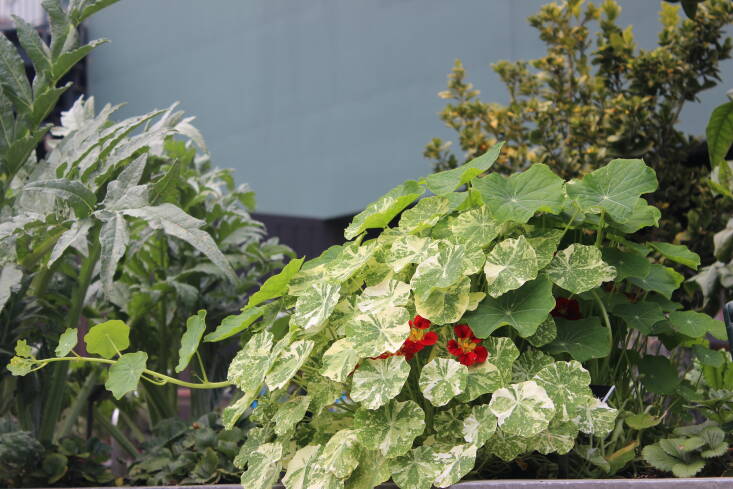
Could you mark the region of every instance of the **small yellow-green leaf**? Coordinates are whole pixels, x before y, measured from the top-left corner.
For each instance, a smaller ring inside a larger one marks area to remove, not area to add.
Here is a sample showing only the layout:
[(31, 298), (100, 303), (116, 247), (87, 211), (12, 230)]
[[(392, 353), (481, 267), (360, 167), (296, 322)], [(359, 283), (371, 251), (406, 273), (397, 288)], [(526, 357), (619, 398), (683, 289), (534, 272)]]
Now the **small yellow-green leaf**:
[(67, 328), (62, 334), (59, 338), (58, 344), (55, 350), (56, 357), (64, 357), (70, 353), (76, 345), (78, 340), (77, 329), (73, 328)]
[(208, 334), (204, 337), (204, 342), (216, 342), (221, 341), (237, 334), (246, 329), (264, 313), (264, 308), (253, 307), (246, 309), (241, 313), (237, 315), (232, 315), (225, 317), (215, 331)]
[(186, 330), (181, 338), (181, 345), (179, 349), (179, 360), (175, 370), (178, 373), (182, 372), (188, 365), (191, 359), (198, 347), (206, 327), (205, 319), (206, 315), (206, 310), (200, 310), (197, 314), (188, 318), (186, 325)]
[(299, 270), (305, 258), (293, 259), (277, 274), (267, 279), (260, 289), (249, 298), (246, 308), (248, 309), (257, 305), (267, 300), (277, 298), (287, 292), (289, 283), (292, 278)]
[(120, 399), (127, 393), (135, 390), (145, 369), (148, 356), (145, 352), (134, 352), (121, 355), (117, 362), (110, 367), (107, 381), (105, 383), (105, 388), (111, 392), (116, 399)]
[(130, 328), (122, 320), (109, 320), (91, 327), (84, 338), (87, 352), (97, 354), (108, 360), (129, 347), (129, 338)]

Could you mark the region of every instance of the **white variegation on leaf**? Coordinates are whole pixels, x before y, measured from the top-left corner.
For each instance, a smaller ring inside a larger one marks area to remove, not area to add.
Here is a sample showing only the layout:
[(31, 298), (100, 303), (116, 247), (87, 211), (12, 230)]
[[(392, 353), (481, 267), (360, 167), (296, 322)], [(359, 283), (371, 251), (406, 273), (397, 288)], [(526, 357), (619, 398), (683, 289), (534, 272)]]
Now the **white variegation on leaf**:
[(376, 285), (370, 287), (366, 287), (358, 297), (356, 304), (357, 308), (362, 312), (366, 313), (371, 312), (377, 312), (382, 309), (392, 307), (406, 306), (410, 299), (410, 294), (411, 290), (409, 284), (389, 278)]
[(528, 238), (529, 243), (535, 251), (539, 269), (543, 268), (550, 263), (564, 234), (562, 230), (554, 229), (550, 229), (532, 233)]
[(322, 361), (323, 367), (321, 371), (322, 375), (336, 382), (344, 382), (359, 362), (360, 357), (355, 348), (355, 344), (351, 338), (342, 338), (333, 343), (323, 355)]
[(464, 242), (474, 246), (486, 247), (498, 236), (500, 228), (498, 223), (491, 215), (487, 206), (482, 206), (467, 211), (458, 215), (455, 219), (451, 220), (448, 226), (450, 233), (448, 239), (454, 242)]
[(448, 451), (440, 450), (436, 450), (436, 457), (439, 461), (441, 465), (441, 470), (435, 480), (434, 485), (440, 488), (446, 488), (458, 482), (474, 468), (477, 449), (476, 445), (470, 444), (454, 446)]
[(530, 450), (529, 445), (530, 439), (523, 437), (511, 435), (507, 434), (498, 427), (496, 432), (486, 445), (489, 452), (507, 462), (514, 460), (520, 455)]
[(539, 348), (555, 340), (557, 336), (557, 327), (554, 318), (550, 315), (539, 325), (535, 333), (526, 340), (533, 346)]
[(378, 311), (360, 314), (345, 325), (345, 333), (355, 346), (356, 352), (365, 357), (374, 357), (386, 352), (395, 352), (400, 348), (410, 332), (408, 321), (410, 316), (407, 309), (400, 307), (391, 307)]
[(528, 443), (528, 445), (541, 453), (546, 455), (551, 453), (566, 454), (574, 447), (579, 431), (577, 426), (572, 422), (559, 422), (553, 421), (548, 428), (531, 439)]
[(273, 335), (268, 331), (263, 331), (252, 336), (245, 346), (237, 354), (230, 364), (228, 370), (227, 380), (231, 382), (241, 390), (245, 392), (255, 389), (259, 389), (271, 364), (271, 354), (273, 343)]
[(588, 396), (580, 406), (577, 416), (572, 420), (579, 428), (582, 432), (599, 437), (604, 437), (610, 433), (614, 428), (618, 411), (593, 396)]
[(577, 360), (568, 362), (555, 362), (541, 369), (533, 378), (538, 384), (544, 388), (548, 395), (553, 401), (556, 411), (556, 419), (563, 421), (570, 421), (583, 406), (591, 393), (589, 386), (591, 379), (590, 375)]
[(393, 400), (376, 410), (359, 409), (354, 418), (354, 427), (358, 433), (358, 440), (366, 448), (379, 451), (384, 457), (393, 458), (407, 453), (410, 449), (415, 438), (423, 433), (425, 426), (424, 413), (415, 401), (410, 400), (403, 402)]
[(438, 458), (436, 452), (429, 446), (421, 446), (411, 450), (405, 455), (397, 458), (392, 461), (392, 479), (397, 486), (401, 489), (430, 489), (433, 485), (434, 481), (441, 471), (442, 463)]
[(417, 233), (436, 224), (440, 218), (451, 210), (449, 201), (445, 197), (437, 196), (432, 196), (421, 199), (414, 207), (403, 212), (399, 222), (399, 229), (404, 232), (409, 233)]
[(282, 482), (287, 489), (339, 489), (343, 487), (343, 481), (337, 478), (330, 472), (323, 469), (317, 462), (322, 451), (322, 447), (315, 445), (307, 445), (296, 452), (288, 464), (286, 474), (283, 478)]
[(271, 489), (278, 479), (282, 468), (281, 460), (283, 456), (283, 446), (279, 443), (269, 443), (258, 446), (248, 457), (247, 470), (242, 474), (241, 483), (243, 487), (254, 489)]
[(485, 258), (484, 254), (480, 248), (463, 244), (452, 244), (441, 240), (439, 254), (431, 256), (422, 262), (417, 268), (411, 280), (411, 286), (416, 295), (427, 296), (433, 289), (450, 287), (458, 282), (462, 277), (476, 273), (484, 263)]
[(330, 472), (335, 476), (341, 479), (347, 478), (356, 468), (359, 462), (359, 456), (361, 449), (358, 442), (357, 431), (349, 429), (344, 429), (335, 433), (325, 445), (319, 458), (318, 463), (323, 469)]
[(519, 355), (519, 351), (513, 341), (509, 338), (489, 337), (482, 342), (489, 354), (486, 361), (480, 364), (469, 367), (465, 391), (458, 398), (463, 402), (468, 402), (484, 394), (491, 393), (509, 384), (512, 378), (512, 366)]
[(299, 296), (296, 303), (295, 310), (290, 320), (291, 325), (304, 329), (309, 333), (317, 332), (325, 323), (330, 316), (340, 297), (340, 285), (332, 282), (318, 282), (307, 288), (303, 294)]
[(543, 388), (533, 381), (524, 381), (498, 390), (493, 394), (489, 405), (493, 414), (497, 417), (499, 426), (506, 434), (528, 438), (534, 436), (546, 429), (555, 413), (554, 404)]
[(434, 289), (425, 297), (418, 295), (415, 298), (415, 307), (418, 314), (436, 324), (445, 324), (458, 322), (470, 306), (471, 293), (470, 292), (471, 281), (469, 277), (464, 277), (456, 284), (446, 288), (438, 288)]
[(272, 418), (275, 433), (281, 437), (293, 430), (296, 424), (302, 420), (307, 410), (311, 400), (310, 396), (297, 396), (280, 405), (277, 411)]
[(314, 346), (314, 342), (309, 340), (300, 340), (293, 343), (275, 359), (266, 377), (266, 381), (268, 386), (271, 390), (275, 390), (285, 386), (298, 371), (308, 358)]
[(497, 425), (497, 417), (491, 411), (489, 405), (477, 405), (472, 407), (470, 415), (464, 419), (462, 430), (463, 436), (466, 442), (474, 445), (478, 448), (484, 446), (489, 439), (493, 436), (496, 431)]
[(523, 235), (515, 239), (508, 239), (498, 243), (487, 256), (484, 268), (488, 289), (488, 294), (495, 298), (511, 290), (517, 289), (527, 282), (536, 278), (538, 270), (538, 263), (535, 251)]
[(573, 244), (557, 253), (546, 270), (548, 277), (557, 285), (575, 294), (579, 294), (598, 287), (604, 282), (613, 280), (616, 275), (615, 269), (604, 262), (600, 251), (597, 247), (578, 244)]
[(438, 241), (428, 237), (420, 237), (412, 235), (401, 235), (394, 240), (391, 246), (390, 252), (385, 258), (388, 265), (396, 272), (400, 272), (409, 264), (417, 264), (421, 263), (431, 256), (438, 254), (439, 248)]
[(452, 359), (440, 358), (436, 358), (423, 367), (419, 380), (419, 386), (423, 396), (435, 406), (442, 406), (448, 403), (452, 399), (463, 392), (467, 383), (468, 371), (467, 367)]
[(350, 397), (354, 401), (359, 402), (368, 409), (376, 409), (382, 406), (399, 394), (410, 373), (410, 366), (402, 356), (395, 356), (384, 359), (372, 359), (362, 363), (353, 375)]
[(353, 239), (367, 229), (374, 228), (385, 228), (393, 218), (414, 201), (423, 194), (425, 190), (423, 186), (414, 181), (408, 181), (390, 190), (388, 193), (371, 203), (360, 213), (355, 216), (351, 223), (346, 229), (344, 235), (346, 239)]

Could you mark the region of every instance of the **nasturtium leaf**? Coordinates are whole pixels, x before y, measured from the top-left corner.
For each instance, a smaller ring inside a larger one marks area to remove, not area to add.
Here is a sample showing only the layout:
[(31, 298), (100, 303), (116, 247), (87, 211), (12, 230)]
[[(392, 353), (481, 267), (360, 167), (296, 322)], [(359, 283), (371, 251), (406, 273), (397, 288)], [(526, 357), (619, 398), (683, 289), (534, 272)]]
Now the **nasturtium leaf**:
[(274, 425), (274, 430), (277, 435), (281, 436), (285, 435), (293, 430), (296, 424), (303, 419), (311, 400), (310, 396), (297, 396), (279, 405), (277, 412), (272, 417), (272, 421)]
[(502, 431), (510, 435), (529, 437), (535, 436), (547, 428), (550, 421), (555, 415), (555, 408), (552, 401), (543, 388), (533, 381), (525, 381), (502, 388), (493, 393), (492, 398), (489, 404), (491, 412), (497, 417), (497, 422)]
[(130, 328), (123, 321), (117, 320), (109, 320), (91, 327), (84, 337), (86, 345), (86, 349), (88, 353), (97, 354), (106, 359), (110, 359), (130, 346), (129, 339)]
[(556, 284), (564, 289), (577, 294), (599, 287), (604, 282), (612, 280), (616, 277), (615, 269), (607, 265), (602, 259), (600, 250), (594, 246), (590, 246), (578, 244), (572, 244), (565, 249), (558, 252), (546, 269), (548, 277)]
[(31, 359), (35, 358), (32, 347), (28, 345), (27, 340), (21, 339), (16, 342), (14, 349), (15, 355), (21, 358)]
[(359, 245), (356, 243), (345, 244), (336, 257), (325, 266), (328, 279), (340, 284), (346, 281), (363, 270), (375, 254), (379, 246), (378, 240), (370, 240)]
[(274, 360), (272, 366), (266, 376), (266, 381), (268, 386), (271, 390), (275, 390), (285, 386), (301, 367), (308, 358), (314, 346), (314, 342), (309, 340), (300, 340), (294, 342)]
[(370, 204), (360, 213), (356, 215), (345, 231), (344, 235), (347, 240), (351, 240), (367, 229), (372, 228), (385, 228), (393, 218), (424, 193), (424, 187), (415, 181), (407, 181), (390, 190), (387, 194), (386, 194)]
[(418, 266), (411, 280), (411, 286), (416, 295), (426, 297), (433, 289), (450, 287), (458, 282), (461, 278), (478, 272), (485, 261), (485, 255), (480, 248), (462, 244), (454, 244), (443, 241), (439, 246), (438, 254), (429, 257)]
[(706, 135), (708, 151), (712, 168), (722, 168), (727, 164), (726, 157), (730, 149), (733, 138), (733, 102), (726, 102), (713, 110), (706, 128)]
[(205, 319), (206, 315), (206, 310), (200, 310), (197, 314), (188, 318), (186, 325), (186, 330), (181, 338), (181, 345), (179, 349), (179, 360), (175, 369), (176, 373), (182, 372), (188, 365), (192, 357), (197, 350), (206, 327)]
[(435, 406), (443, 406), (456, 396), (462, 393), (466, 385), (468, 373), (468, 368), (455, 360), (443, 358), (435, 358), (422, 368), (419, 380), (419, 386), (423, 396)]
[(661, 216), (661, 211), (657, 207), (650, 205), (644, 198), (639, 198), (634, 206), (633, 210), (623, 223), (619, 223), (610, 218), (608, 223), (610, 227), (625, 234), (631, 234), (646, 227), (657, 227)]
[(145, 369), (148, 356), (145, 352), (136, 352), (121, 355), (117, 361), (109, 369), (108, 377), (105, 383), (105, 388), (111, 392), (118, 401), (127, 393), (135, 390)]
[(551, 315), (548, 315), (546, 319), (539, 325), (535, 333), (526, 340), (533, 346), (539, 348), (555, 340), (557, 336), (557, 328), (554, 319)]
[(410, 300), (410, 287), (407, 283), (389, 278), (373, 286), (366, 287), (357, 298), (356, 305), (359, 310), (364, 313), (377, 312), (382, 309), (392, 307), (406, 306)]
[(244, 309), (242, 313), (235, 315), (226, 316), (215, 330), (204, 337), (204, 342), (217, 342), (231, 337), (245, 330), (264, 314), (266, 307), (261, 308), (257, 307)]
[(470, 289), (471, 281), (469, 277), (462, 277), (459, 282), (452, 286), (445, 288), (438, 288), (434, 289), (426, 296), (415, 295), (415, 306), (418, 314), (436, 324), (444, 324), (453, 323), (459, 321), (468, 308), (471, 297)]
[(243, 487), (255, 489), (262, 489), (269, 488), (275, 485), (280, 475), (282, 468), (281, 460), (283, 456), (283, 446), (279, 443), (267, 443), (259, 446), (249, 454), (247, 466), (247, 470), (241, 475), (241, 483)]
[(403, 235), (396, 238), (391, 245), (390, 253), (385, 258), (387, 264), (396, 272), (400, 272), (408, 265), (412, 263), (418, 264), (429, 258), (430, 256), (437, 255), (439, 251), (438, 241), (428, 237), (420, 237), (412, 235)]
[(416, 233), (435, 225), (442, 216), (450, 212), (450, 203), (446, 198), (438, 196), (422, 198), (415, 206), (403, 212), (398, 225), (400, 230), (407, 233)]
[(649, 245), (666, 258), (672, 261), (686, 266), (695, 270), (700, 266), (700, 256), (696, 253), (690, 251), (688, 247), (683, 245), (678, 245), (662, 242), (650, 242)]
[(8, 364), (7, 368), (13, 376), (24, 376), (31, 372), (34, 368), (36, 364), (34, 360), (32, 359), (17, 356), (13, 356)]
[(343, 481), (337, 478), (330, 472), (322, 468), (317, 462), (322, 452), (322, 447), (315, 445), (307, 445), (296, 452), (288, 464), (285, 476), (282, 481), (284, 486), (288, 489), (342, 489), (344, 484)]
[(490, 148), (488, 151), (457, 168), (431, 174), (425, 178), (428, 189), (436, 195), (444, 195), (452, 192), (462, 185), (467, 183), (489, 169), (494, 163), (499, 155), (503, 142), (499, 142)]
[(323, 367), (321, 371), (322, 375), (336, 382), (342, 382), (346, 381), (349, 375), (354, 369), (360, 360), (360, 356), (355, 349), (355, 344), (353, 340), (349, 338), (341, 338), (332, 344), (327, 351), (323, 354), (322, 361)]
[(480, 364), (469, 367), (465, 391), (457, 398), (463, 402), (468, 402), (484, 394), (493, 392), (502, 387), (508, 385), (512, 377), (512, 366), (519, 355), (519, 351), (514, 343), (510, 338), (498, 337), (489, 337), (482, 342), (489, 353), (486, 361)]
[(312, 399), (309, 408), (313, 415), (317, 416), (327, 407), (335, 403), (343, 394), (347, 390), (343, 384), (335, 382), (323, 378), (319, 378), (306, 384), (306, 390)]
[(618, 223), (623, 223), (630, 218), (640, 196), (655, 191), (658, 185), (654, 170), (638, 159), (615, 159), (605, 166), (597, 169), (586, 175), (580, 180), (571, 180), (566, 186), (567, 193), (570, 198), (576, 200), (583, 211), (598, 213), (603, 211)]
[(375, 450), (362, 450), (359, 460), (359, 465), (345, 482), (347, 489), (373, 489), (389, 479), (391, 472), (391, 466), (390, 461), (381, 455), (381, 453)]
[(624, 419), (626, 425), (633, 429), (637, 430), (641, 430), (653, 427), (658, 425), (662, 420), (660, 417), (654, 416), (648, 413), (644, 412), (642, 413), (636, 414), (629, 416)]
[(457, 243), (463, 242), (475, 246), (484, 247), (488, 245), (498, 236), (499, 230), (499, 224), (491, 215), (487, 207), (483, 205), (482, 206), (466, 211), (457, 216), (449, 222), (448, 227), (450, 234), (447, 238), (451, 241)]
[(577, 320), (569, 320), (562, 318), (555, 318), (557, 326), (557, 339), (542, 348), (546, 351), (555, 354), (566, 352), (570, 354), (572, 358), (582, 363), (593, 358), (604, 358), (609, 354), (611, 347), (608, 330), (601, 326), (600, 319), (596, 317), (590, 317)]
[(508, 462), (514, 460), (520, 455), (528, 451), (528, 442), (530, 439), (524, 437), (509, 435), (498, 428), (495, 434), (486, 445), (489, 452), (503, 460)]
[(242, 396), (222, 410), (222, 424), (226, 430), (232, 429), (241, 417), (251, 406), (253, 402), (257, 397), (259, 393), (259, 388), (248, 392), (244, 392)]
[(399, 394), (410, 373), (410, 366), (402, 356), (394, 356), (389, 358), (368, 360), (361, 364), (354, 374), (352, 380), (352, 387), (350, 396), (353, 401), (359, 402), (368, 409), (376, 409), (382, 406)]
[(359, 462), (360, 446), (358, 442), (357, 431), (349, 429), (343, 429), (335, 433), (325, 445), (317, 463), (325, 470), (330, 472), (339, 479), (344, 479), (350, 476), (357, 466)]
[(425, 426), (424, 413), (415, 401), (410, 400), (403, 402), (392, 400), (386, 405), (376, 410), (359, 409), (354, 416), (354, 427), (358, 433), (358, 440), (365, 448), (377, 450), (385, 457), (392, 458), (405, 454), (409, 451), (415, 438), (423, 433)]
[(509, 292), (497, 298), (487, 297), (483, 300), (476, 310), (465, 315), (463, 321), (470, 325), (477, 337), (485, 338), (501, 326), (508, 325), (514, 328), (523, 337), (533, 336), (538, 327), (555, 307), (555, 299), (552, 293), (552, 283), (542, 278), (538, 278), (525, 284), (518, 289)]
[(340, 284), (325, 281), (311, 285), (303, 294), (299, 296), (296, 303), (295, 310), (290, 320), (290, 324), (311, 333), (316, 332), (326, 321), (330, 316), (340, 297)]
[(434, 415), (433, 424), (434, 427), (440, 427), (436, 430), (435, 441), (437, 443), (453, 445), (464, 442), (463, 432), (464, 420), (471, 414), (471, 406), (461, 403), (455, 403), (452, 407), (438, 412)]
[(386, 352), (395, 352), (400, 348), (410, 332), (409, 322), (410, 316), (408, 310), (401, 307), (394, 307), (375, 312), (360, 314), (346, 324), (345, 331), (346, 335), (353, 343), (357, 352), (364, 357), (371, 357), (380, 355)]
[(556, 419), (560, 421), (571, 421), (575, 414), (581, 407), (587, 396), (592, 395), (589, 386), (591, 379), (590, 375), (577, 360), (568, 362), (555, 362), (545, 367), (534, 376), (533, 380), (544, 389), (555, 405), (556, 413)]
[(73, 328), (67, 328), (60, 336), (55, 352), (56, 357), (64, 357), (70, 353), (77, 344), (78, 338), (78, 333), (77, 329)]
[(726, 356), (723, 352), (716, 350), (712, 350), (701, 345), (692, 345), (693, 352), (702, 365), (715, 367), (716, 368), (722, 367), (726, 361)]
[(435, 452), (432, 447), (423, 445), (411, 450), (406, 454), (393, 460), (391, 465), (392, 469), (392, 479), (397, 486), (401, 489), (432, 489), (434, 481), (441, 471), (442, 463)]
[(547, 212), (557, 214), (562, 210), (564, 198), (563, 189), (564, 181), (543, 164), (535, 164), (527, 170), (507, 177), (494, 173), (474, 181), (474, 186), (481, 194), (483, 200), (496, 220), (500, 222), (512, 221), (525, 224), (537, 211)]
[(612, 310), (612, 314), (622, 318), (628, 327), (637, 329), (643, 334), (648, 335), (652, 333), (652, 327), (657, 323), (664, 320), (665, 316), (660, 306), (653, 302), (642, 301), (634, 303), (617, 304)]
[(472, 406), (470, 415), (465, 418), (462, 429), (463, 436), (466, 442), (474, 445), (478, 448), (484, 446), (489, 439), (493, 436), (496, 431), (497, 423), (497, 418), (491, 411), (489, 405), (477, 405)]
[(437, 456), (441, 463), (441, 470), (434, 482), (435, 486), (441, 488), (447, 488), (458, 482), (474, 468), (476, 457), (477, 448), (475, 444), (456, 445), (446, 451), (440, 450), (436, 450)]
[(680, 383), (681, 381), (678, 375), (676, 367), (672, 364), (668, 358), (661, 356), (646, 355), (638, 361), (638, 367), (642, 383), (650, 392), (658, 394), (672, 394)]
[(656, 292), (668, 299), (671, 298), (672, 294), (680, 285), (683, 281), (684, 277), (673, 269), (657, 264), (650, 264), (649, 273), (643, 278), (632, 277), (628, 280), (633, 284), (642, 289)]
[(548, 230), (543, 230), (539, 232), (533, 232), (528, 238), (529, 243), (535, 251), (539, 270), (543, 268), (549, 264), (554, 256), (558, 246), (562, 238), (563, 234), (562, 230), (552, 229)]
[(246, 308), (248, 309), (257, 305), (267, 300), (278, 298), (288, 291), (288, 286), (292, 278), (297, 274), (301, 267), (305, 258), (291, 259), (278, 274), (272, 276), (265, 281), (258, 291), (251, 295), (248, 301)]
[(510, 290), (514, 290), (520, 287), (525, 283), (536, 278), (539, 267), (535, 251), (523, 235), (516, 239), (507, 239), (498, 243), (487, 255), (484, 267), (484, 273), (486, 278), (488, 294), (495, 299)]
[(242, 349), (238, 352), (230, 364), (228, 369), (227, 380), (233, 383), (241, 390), (245, 392), (259, 389), (272, 362), (271, 353), (273, 342), (273, 335), (268, 331), (263, 331), (252, 336)]
[(614, 428), (616, 419), (618, 413), (616, 409), (612, 408), (600, 400), (592, 396), (588, 396), (581, 405), (577, 415), (573, 420), (577, 425), (581, 432), (599, 437), (603, 437), (610, 433)]
[(574, 448), (576, 438), (579, 432), (578, 427), (572, 422), (559, 422), (553, 421), (548, 428), (531, 439), (528, 444), (539, 452), (546, 455), (552, 453), (565, 454)]
[(721, 322), (712, 318), (706, 314), (692, 311), (674, 311), (669, 314), (669, 321), (673, 329), (683, 335), (694, 338), (698, 338), (703, 337), (706, 333), (714, 331), (721, 327)]
[(634, 277), (642, 279), (648, 275), (651, 264), (647, 258), (633, 251), (625, 252), (615, 248), (603, 248), (602, 251), (603, 260), (616, 269), (616, 276), (615, 281), (619, 282), (630, 277)]
[(545, 367), (554, 363), (554, 358), (547, 354), (537, 350), (527, 349), (519, 356), (512, 366), (512, 383), (522, 382), (529, 380), (533, 380), (534, 376)]

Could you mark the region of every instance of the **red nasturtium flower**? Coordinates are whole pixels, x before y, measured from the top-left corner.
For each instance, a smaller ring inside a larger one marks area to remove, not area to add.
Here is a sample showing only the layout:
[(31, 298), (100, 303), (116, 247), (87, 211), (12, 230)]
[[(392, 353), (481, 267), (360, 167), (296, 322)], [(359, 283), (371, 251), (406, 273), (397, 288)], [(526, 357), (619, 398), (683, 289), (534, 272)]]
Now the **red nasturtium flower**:
[(485, 362), (488, 356), (488, 352), (486, 348), (481, 345), (481, 339), (475, 337), (474, 333), (468, 325), (464, 324), (459, 324), (454, 327), (454, 332), (457, 338), (449, 340), (447, 347), (449, 353), (457, 357), (461, 364), (468, 366)]
[(435, 345), (438, 339), (438, 335), (434, 332), (426, 330), (431, 326), (431, 322), (427, 319), (420, 316), (416, 315), (414, 319), (409, 321), (410, 331), (408, 338), (404, 342), (401, 348), (395, 352), (386, 352), (372, 359), (385, 359), (394, 356), (405, 356), (406, 360), (410, 360), (420, 351), (427, 346)]
[(558, 297), (556, 300), (556, 307), (551, 312), (552, 317), (561, 317), (570, 320), (577, 320), (582, 318), (578, 301), (566, 298)]

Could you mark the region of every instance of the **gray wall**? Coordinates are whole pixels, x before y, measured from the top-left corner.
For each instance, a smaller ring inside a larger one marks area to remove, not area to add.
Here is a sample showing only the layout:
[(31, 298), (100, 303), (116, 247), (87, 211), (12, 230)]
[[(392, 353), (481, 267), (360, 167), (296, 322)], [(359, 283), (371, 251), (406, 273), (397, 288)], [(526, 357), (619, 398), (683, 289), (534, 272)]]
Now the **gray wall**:
[[(421, 155), (424, 144), (433, 136), (452, 137), (436, 115), (445, 103), (435, 95), (446, 86), (446, 77), (455, 58), (461, 58), (484, 100), (506, 102), (506, 92), (488, 65), (498, 60), (539, 57), (544, 51), (534, 31), (525, 21), (545, 0), (124, 0), (93, 17), (89, 27), (91, 37), (106, 37), (113, 41), (97, 50), (90, 59), (90, 93), (101, 103), (128, 102), (119, 115), (129, 116), (180, 101), (183, 109), (195, 116), (218, 166), (235, 168), (238, 181), (250, 183), (258, 195), (258, 212), (324, 218), (352, 213), (403, 180), (429, 173), (430, 165)], [(639, 44), (652, 48), (658, 29), (658, 1), (623, 0), (623, 23), (633, 23)], [(733, 86), (733, 63), (726, 63), (723, 87), (707, 93), (702, 103), (682, 115), (683, 128), (702, 135), (708, 113), (723, 100), (726, 87)]]

